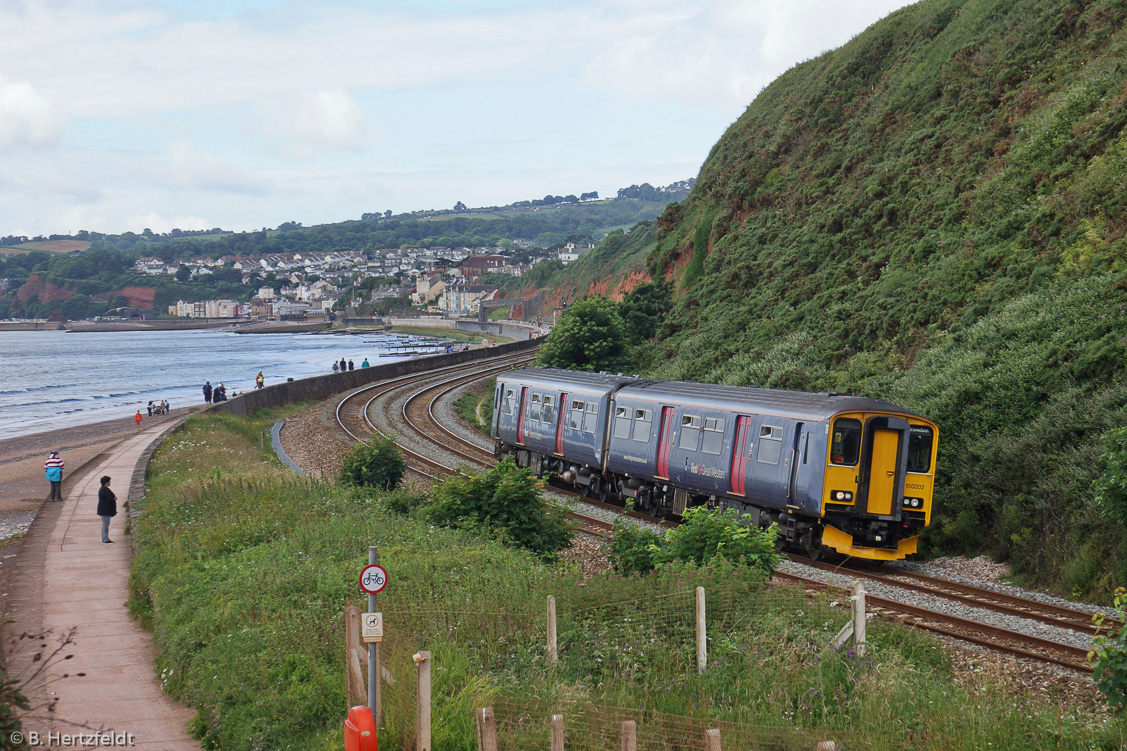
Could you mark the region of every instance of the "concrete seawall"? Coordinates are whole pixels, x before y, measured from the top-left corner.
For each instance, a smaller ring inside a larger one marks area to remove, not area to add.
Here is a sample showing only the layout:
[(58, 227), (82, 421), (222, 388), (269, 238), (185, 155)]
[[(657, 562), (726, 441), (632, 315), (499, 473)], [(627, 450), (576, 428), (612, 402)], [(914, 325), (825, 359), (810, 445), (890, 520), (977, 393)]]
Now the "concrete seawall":
[(344, 372), (311, 377), (267, 386), (261, 389), (248, 391), (212, 407), (216, 410), (240, 416), (244, 416), (261, 409), (302, 401), (320, 401), (346, 391), (375, 382), (442, 367), (483, 360), (502, 355), (532, 350), (540, 344), (539, 340), (522, 340), (493, 347), (421, 357)]

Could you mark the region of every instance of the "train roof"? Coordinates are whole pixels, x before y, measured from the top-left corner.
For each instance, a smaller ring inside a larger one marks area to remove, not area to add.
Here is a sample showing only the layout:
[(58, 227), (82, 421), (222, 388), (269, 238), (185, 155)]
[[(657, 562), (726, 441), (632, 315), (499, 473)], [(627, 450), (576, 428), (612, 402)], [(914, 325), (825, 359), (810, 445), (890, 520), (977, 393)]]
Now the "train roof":
[(735, 411), (748, 410), (760, 413), (774, 413), (812, 420), (825, 420), (843, 412), (887, 412), (926, 419), (919, 415), (892, 403), (881, 400), (838, 393), (812, 393), (784, 390), (709, 384), (679, 381), (654, 381), (650, 380), (626, 385), (617, 394), (617, 398), (639, 398), (651, 401), (669, 401), (682, 405), (694, 405)]
[(624, 384), (643, 381), (636, 377), (585, 372), (554, 368), (531, 367), (513, 370), (499, 375), (497, 380), (505, 382), (513, 380), (529, 385), (538, 385), (555, 387), (579, 387), (591, 391), (608, 392)]

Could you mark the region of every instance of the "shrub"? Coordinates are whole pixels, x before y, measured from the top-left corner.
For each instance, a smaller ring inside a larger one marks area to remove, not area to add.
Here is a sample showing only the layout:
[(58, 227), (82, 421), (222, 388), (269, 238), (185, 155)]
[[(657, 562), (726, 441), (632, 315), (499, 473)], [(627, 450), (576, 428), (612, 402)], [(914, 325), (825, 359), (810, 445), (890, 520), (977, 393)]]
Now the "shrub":
[(572, 530), (567, 522), (564, 510), (547, 503), (540, 495), (541, 485), (529, 470), (519, 468), (510, 461), (504, 461), (484, 474), (451, 476), (434, 488), (435, 501), (428, 511), (429, 520), (441, 525), (469, 529), (483, 529), (498, 532), (506, 543), (526, 549), (547, 560), (553, 560), (557, 552), (571, 545)]
[(393, 437), (388, 436), (374, 439), (371, 443), (360, 443), (347, 454), (342, 461), (340, 473), (340, 481), (345, 484), (388, 490), (394, 489), (402, 480), (406, 472), (406, 462), (397, 448)]
[(1096, 501), (1108, 516), (1123, 524), (1127, 524), (1127, 426), (1109, 431), (1103, 436), (1104, 450), (1099, 461), (1103, 471), (1093, 485)]
[(660, 566), (680, 561), (702, 565), (720, 556), (729, 561), (763, 571), (768, 577), (778, 564), (779, 555), (775, 550), (775, 527), (760, 532), (751, 522), (750, 516), (727, 509), (719, 510), (696, 507), (686, 511), (679, 526), (666, 532), (664, 536), (625, 521), (620, 517), (616, 523), (608, 557), (617, 572), (624, 575), (636, 572), (644, 574)]
[[(1127, 707), (1127, 627), (1120, 625), (1119, 629), (1109, 626), (1105, 633), (1098, 633), (1094, 640), (1094, 646), (1088, 657), (1094, 662), (1095, 668), (1093, 676), (1099, 689), (1107, 698), (1110, 704), (1121, 714)], [(1127, 616), (1127, 590), (1121, 587), (1114, 592), (1114, 617), (1121, 623)], [(1101, 630), (1105, 627), (1105, 615), (1101, 613), (1093, 618)]]

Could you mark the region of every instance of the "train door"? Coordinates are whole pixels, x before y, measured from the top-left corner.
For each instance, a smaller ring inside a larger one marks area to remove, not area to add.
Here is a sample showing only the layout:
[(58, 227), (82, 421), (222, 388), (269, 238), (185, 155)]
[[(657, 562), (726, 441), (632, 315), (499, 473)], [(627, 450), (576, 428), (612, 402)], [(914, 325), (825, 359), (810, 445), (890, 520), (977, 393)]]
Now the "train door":
[(523, 445), (525, 441), (525, 424), (529, 387), (523, 387), (521, 393), (518, 415), (517, 440), (517, 445)]
[(798, 505), (797, 500), (798, 496), (797, 489), (799, 469), (801, 465), (801, 450), (805, 433), (803, 422), (796, 423), (791, 453), (788, 485), (787, 500), (790, 505)]
[(869, 479), (867, 511), (872, 514), (886, 516), (892, 514), (893, 504), (896, 494), (901, 431), (884, 428), (875, 428), (872, 437), (872, 450)]
[(747, 447), (751, 428), (751, 417), (740, 415), (737, 420), (736, 434), (732, 449), (732, 457), (730, 471), (730, 492), (742, 496), (746, 495), (746, 470), (749, 451)]
[(564, 430), (566, 422), (569, 398), (569, 394), (565, 393), (561, 393), (559, 401), (558, 419), (556, 428), (555, 449), (556, 455), (563, 456), (563, 442)]
[(658, 450), (656, 476), (661, 479), (669, 479), (669, 453), (673, 444), (674, 436), (673, 423), (674, 407), (663, 407), (661, 426), (658, 438)]

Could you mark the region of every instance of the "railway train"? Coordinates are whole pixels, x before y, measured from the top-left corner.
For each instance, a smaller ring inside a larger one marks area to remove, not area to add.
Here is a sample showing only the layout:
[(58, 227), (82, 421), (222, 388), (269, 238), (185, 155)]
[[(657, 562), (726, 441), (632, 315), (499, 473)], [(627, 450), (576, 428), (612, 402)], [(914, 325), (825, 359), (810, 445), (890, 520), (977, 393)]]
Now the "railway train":
[(780, 542), (819, 558), (825, 551), (872, 560), (897, 560), (916, 552), (919, 534), (930, 523), (939, 432), (934, 422), (887, 402), (839, 393), (814, 393), (681, 382), (533, 367), (512, 370), (497, 377), (492, 428), (496, 458), (508, 458), (542, 476), (553, 476), (597, 499), (622, 502), (633, 499), (636, 509), (655, 515), (677, 515), (696, 505), (733, 509), (748, 515), (762, 529), (776, 523)]

